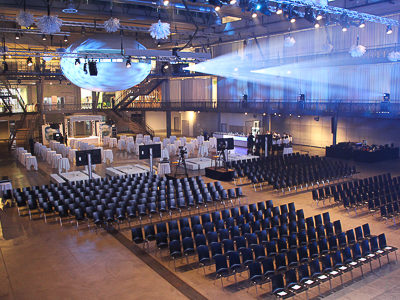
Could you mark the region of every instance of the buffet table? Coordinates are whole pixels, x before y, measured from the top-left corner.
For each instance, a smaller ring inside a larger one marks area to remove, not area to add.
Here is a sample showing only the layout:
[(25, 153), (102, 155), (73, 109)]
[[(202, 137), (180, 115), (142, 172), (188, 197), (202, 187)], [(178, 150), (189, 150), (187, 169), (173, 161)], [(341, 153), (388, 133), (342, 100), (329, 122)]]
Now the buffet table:
[(71, 138), (73, 137), (68, 138), (69, 145), (73, 148), (77, 148), (78, 145), (77, 144), (79, 141), (82, 142), (86, 143), (90, 145), (98, 146), (100, 142), (98, 136), (89, 136), (91, 137), (79, 138)]

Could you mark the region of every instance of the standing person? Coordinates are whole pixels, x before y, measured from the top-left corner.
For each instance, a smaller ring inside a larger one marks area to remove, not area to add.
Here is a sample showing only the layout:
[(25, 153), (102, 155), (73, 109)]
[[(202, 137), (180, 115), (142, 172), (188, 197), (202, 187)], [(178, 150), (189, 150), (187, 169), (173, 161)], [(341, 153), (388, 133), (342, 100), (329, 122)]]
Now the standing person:
[(250, 133), (247, 139), (247, 142), (248, 154), (252, 154), (253, 153), (254, 141), (254, 137), (252, 133)]
[(30, 137), (29, 139), (29, 143), (31, 155), (34, 155), (34, 148), (35, 142), (33, 138), (34, 137)]

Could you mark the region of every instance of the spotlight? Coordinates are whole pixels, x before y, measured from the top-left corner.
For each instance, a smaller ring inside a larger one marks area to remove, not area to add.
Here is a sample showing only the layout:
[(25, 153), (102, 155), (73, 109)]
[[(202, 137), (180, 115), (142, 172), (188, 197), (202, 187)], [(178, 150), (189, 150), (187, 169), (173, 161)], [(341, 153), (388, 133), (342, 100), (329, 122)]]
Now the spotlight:
[(47, 40), (46, 35), (44, 33), (42, 36), (42, 40), (45, 41)]
[(279, 3), (276, 10), (276, 14), (279, 15), (280, 15), (284, 12), (283, 11), (282, 7)]
[(236, 0), (231, 0), (230, 3), (232, 5), (236, 4)]
[(236, 66), (234, 69), (234, 72), (237, 72), (238, 70), (238, 68)]
[(256, 6), (256, 10), (260, 10), (261, 8), (261, 4), (257, 4)]
[(302, 116), (299, 115), (296, 117), (300, 118)]
[(17, 31), (15, 38), (17, 40), (21, 39), (20, 38), (20, 35)]
[(390, 25), (388, 25), (386, 29), (386, 34), (388, 34), (388, 35), (393, 33), (392, 26)]
[(257, 13), (255, 12), (252, 13), (252, 18), (256, 18), (257, 17)]
[(68, 42), (68, 38), (65, 34), (64, 38), (64, 42)]
[(266, 113), (263, 113), (263, 116), (266, 116)]
[(321, 21), (323, 17), (321, 13), (319, 12), (316, 17), (316, 20), (320, 21), (320, 19)]
[(75, 61), (75, 66), (81, 65), (79, 64), (81, 63), (79, 58), (76, 58)]
[(290, 20), (291, 23), (295, 23), (296, 22), (296, 18), (294, 17), (293, 16)]
[(246, 113), (245, 111), (245, 115), (248, 115), (247, 111)]
[(162, 47), (161, 46), (160, 42), (158, 42), (157, 45), (158, 48)]
[(218, 11), (216, 12), (220, 11), (221, 8), (218, 4), (215, 8), (215, 11)]
[(169, 4), (169, 0), (164, 0), (163, 2), (164, 6), (168, 6)]
[(87, 74), (88, 73), (87, 68), (87, 64), (85, 61), (83, 68), (84, 73)]
[(348, 30), (347, 25), (346, 25), (342, 27), (342, 32), (347, 32)]
[(320, 24), (319, 23), (315, 23), (314, 26), (315, 28), (319, 28), (320, 26)]
[(365, 28), (366, 25), (364, 21), (363, 21), (359, 24), (359, 28)]
[(30, 57), (28, 57), (27, 60), (27, 64), (28, 66), (32, 66), (33, 64), (32, 58)]
[(129, 57), (126, 62), (126, 67), (129, 68), (131, 67), (131, 61), (130, 57)]

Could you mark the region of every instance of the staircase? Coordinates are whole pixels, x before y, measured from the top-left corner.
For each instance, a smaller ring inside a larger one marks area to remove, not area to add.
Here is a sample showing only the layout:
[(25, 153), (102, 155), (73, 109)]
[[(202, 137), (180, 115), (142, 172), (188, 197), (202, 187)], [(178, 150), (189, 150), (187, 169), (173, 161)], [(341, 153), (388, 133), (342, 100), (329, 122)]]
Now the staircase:
[(145, 123), (144, 118), (132, 120), (129, 113), (120, 111), (108, 110), (106, 112), (108, 118), (112, 119), (116, 124), (119, 132), (124, 133), (143, 134), (147, 134), (153, 137), (155, 133), (153, 129)]
[[(10, 128), (9, 149), (13, 149), (13, 146), (27, 148), (29, 145), (29, 138), (31, 137), (40, 140), (41, 132), (41, 128), (38, 128), (40, 124), (39, 125), (41, 117), (37, 114), (33, 115), (22, 114), (21, 119), (14, 122), (10, 124)], [(34, 134), (36, 129), (38, 129), (38, 134)]]
[(114, 110), (124, 110), (130, 104), (138, 97), (141, 96), (148, 95), (162, 83), (166, 79), (152, 78), (147, 78), (146, 80), (139, 84), (129, 89), (125, 90), (121, 93), (120, 97), (116, 99), (115, 103), (116, 103)]

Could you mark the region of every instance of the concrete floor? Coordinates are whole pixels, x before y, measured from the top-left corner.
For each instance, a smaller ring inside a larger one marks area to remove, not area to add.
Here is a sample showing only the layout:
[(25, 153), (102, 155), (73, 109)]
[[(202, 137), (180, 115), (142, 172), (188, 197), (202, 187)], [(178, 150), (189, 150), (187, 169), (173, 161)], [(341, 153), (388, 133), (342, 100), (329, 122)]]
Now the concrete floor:
[[(83, 224), (77, 232), (73, 224), (66, 223), (62, 229), (53, 218), (47, 225), (37, 214), (31, 222), (28, 217), (19, 217), (15, 208), (0, 210), (0, 265), (0, 299), (149, 299), (153, 298), (176, 299), (190, 298), (199, 299), (256, 299), (255, 287), (247, 292), (246, 273), (239, 277), (239, 285), (235, 286), (233, 277), (224, 280), (224, 289), (219, 280), (213, 285), (215, 268), (207, 269), (204, 277), (202, 269), (198, 269), (195, 263), (196, 258), (192, 257), (188, 265), (185, 260), (178, 260), (176, 273), (173, 264), (167, 257), (167, 251), (156, 253), (152, 243), (146, 253), (130, 242), (126, 244), (117, 236), (102, 230), (97, 233)], [(364, 266), (365, 277), (361, 279), (359, 270), (355, 270), (353, 283), (349, 273), (343, 277), (344, 285), (342, 286), (339, 277), (333, 280), (334, 293), (328, 294), (329, 282), (321, 286), (322, 298), (331, 299), (400, 299), (400, 270), (391, 254), (391, 264), (387, 264), (386, 258), (382, 258), (382, 269), (377, 261), (373, 263), (373, 272), (371, 273), (368, 266)], [(275, 194), (270, 187), (256, 192), (249, 186), (242, 186), (249, 203), (272, 199), (276, 205), (295, 201), (296, 209), (303, 208), (306, 218), (329, 210), (332, 221), (340, 218), (344, 231), (369, 222), (372, 234), (386, 233), (387, 243), (400, 248), (399, 226), (393, 226), (392, 222), (385, 223), (368, 214), (366, 210), (359, 212), (357, 217), (353, 211), (349, 214), (341, 207), (316, 207), (312, 200), (310, 191), (286, 195)], [(44, 163), (40, 163), (38, 172), (28, 172), (19, 165), (13, 156), (0, 149), (0, 173), (11, 177), (14, 187), (18, 187), (48, 183), (50, 168)], [(356, 164), (359, 171), (358, 178), (389, 172), (393, 175), (400, 175), (399, 161), (371, 164)], [(135, 162), (135, 157), (128, 156), (124, 153), (115, 152), (115, 166)], [(298, 147), (294, 150), (323, 155), (322, 149)], [(259, 292), (260, 298), (271, 298), (269, 294), (270, 287), (267, 283)], [(130, 240), (130, 229), (126, 225), (122, 227), (120, 237)], [(318, 298), (318, 288), (314, 288), (308, 294), (309, 298)], [(295, 296), (299, 299), (306, 299), (306, 293)], [(222, 183), (226, 189), (232, 187), (232, 183)], [(104, 170), (100, 168), (97, 172), (102, 175)]]

